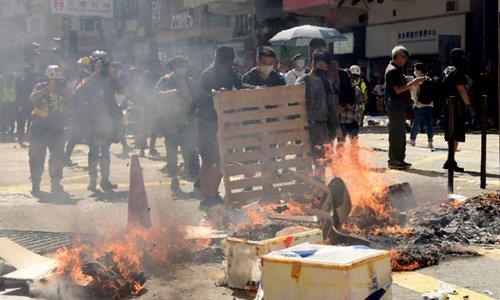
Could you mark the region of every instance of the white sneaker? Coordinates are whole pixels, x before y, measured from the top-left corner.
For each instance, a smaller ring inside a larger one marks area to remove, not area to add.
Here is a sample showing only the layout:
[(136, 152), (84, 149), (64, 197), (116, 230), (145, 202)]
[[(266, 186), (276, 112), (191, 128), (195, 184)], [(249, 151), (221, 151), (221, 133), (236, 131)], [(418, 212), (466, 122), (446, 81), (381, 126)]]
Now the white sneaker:
[(411, 139), (407, 141), (408, 144), (412, 146), (415, 146), (416, 145), (416, 141)]

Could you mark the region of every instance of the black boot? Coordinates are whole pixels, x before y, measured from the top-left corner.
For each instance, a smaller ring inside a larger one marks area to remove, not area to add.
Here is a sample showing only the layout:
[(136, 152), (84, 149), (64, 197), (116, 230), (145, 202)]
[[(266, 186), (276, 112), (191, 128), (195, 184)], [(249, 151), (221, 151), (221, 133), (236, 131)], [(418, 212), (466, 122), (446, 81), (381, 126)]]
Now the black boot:
[(87, 190), (94, 192), (98, 191), (97, 190), (97, 179), (95, 178), (90, 178), (90, 180), (89, 184), (87, 188)]
[(35, 196), (33, 197), (37, 197), (39, 196), (41, 191), (40, 188), (40, 183), (32, 183), (31, 195)]
[(452, 167), (455, 172), (459, 172), (463, 173), (465, 171), (464, 168), (458, 166), (456, 162), (457, 161), (454, 161), (451, 163), (447, 160), (443, 166), (443, 169), (447, 169), (446, 170)]
[(118, 185), (117, 184), (113, 184), (108, 180), (110, 179), (102, 179), (100, 185), (102, 189), (102, 190), (107, 191), (114, 191), (112, 190), (117, 189)]
[(64, 192), (64, 188), (63, 187), (60, 183), (61, 182), (52, 182), (51, 185), (51, 193), (54, 194), (58, 194)]

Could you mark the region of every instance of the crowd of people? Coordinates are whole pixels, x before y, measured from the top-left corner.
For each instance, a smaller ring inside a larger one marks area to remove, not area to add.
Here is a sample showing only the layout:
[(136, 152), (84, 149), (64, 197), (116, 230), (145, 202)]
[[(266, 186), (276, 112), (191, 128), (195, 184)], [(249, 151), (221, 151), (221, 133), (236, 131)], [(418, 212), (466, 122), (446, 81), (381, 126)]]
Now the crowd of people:
[[(48, 66), (43, 76), (37, 76), (31, 67), (25, 67), (19, 77), (7, 76), (0, 78), (0, 137), (5, 140), (17, 138), (17, 142), (24, 147), (29, 133), (29, 160), (33, 195), (39, 195), (47, 148), (50, 153), (49, 166), (52, 193), (65, 192), (61, 183), (64, 165), (72, 166), (71, 157), (76, 144), (88, 145), (89, 191), (97, 191), (100, 170), (99, 187), (105, 191), (112, 191), (118, 187), (110, 181), (110, 148), (113, 143), (120, 143), (125, 155), (131, 150), (126, 138), (124, 111), (132, 108), (139, 112), (141, 122), (134, 132), (134, 145), (143, 156), (149, 148), (150, 156), (159, 156), (156, 146), (156, 138), (165, 137), (166, 165), (162, 170), (172, 177), (172, 193), (180, 193), (178, 153), (180, 148), (187, 177), (202, 194), (201, 207), (205, 208), (221, 202), (219, 187), (222, 177), (219, 161), (217, 137), (218, 124), (212, 96), (212, 91), (300, 84), (305, 84), (307, 113), (312, 156), (315, 160), (315, 176), (321, 180), (325, 176), (320, 163), (325, 145), (335, 140), (341, 145), (349, 137), (355, 144), (366, 113), (369, 100), (374, 98), (378, 112), (387, 112), (389, 119), (389, 168), (404, 169), (412, 165), (405, 162), (405, 148), (407, 143), (414, 146), (420, 130), (426, 127), (429, 147), (433, 148), (433, 103), (443, 97), (455, 96), (455, 145), (465, 140), (464, 120), (466, 112), (473, 113), (467, 91), (467, 80), (464, 73), (465, 53), (460, 49), (452, 50), (450, 66), (446, 68), (440, 86), (426, 71), (425, 64), (414, 63), (414, 76), (406, 76), (405, 69), (410, 53), (402, 46), (395, 47), (384, 78), (377, 81), (375, 85), (369, 85), (359, 66), (354, 65), (342, 70), (328, 51), (327, 43), (321, 39), (311, 39), (308, 58), (298, 53), (292, 58), (289, 69), (270, 46), (258, 49), (257, 65), (244, 73), (240, 73), (234, 51), (230, 46), (218, 46), (213, 61), (198, 77), (191, 74), (189, 58), (178, 55), (165, 62), (165, 73), (157, 78), (136, 67), (125, 67), (118, 62), (112, 62), (107, 52), (95, 50), (90, 56), (80, 58), (78, 70), (66, 70), (56, 65)], [(405, 141), (409, 107), (414, 115), (409, 141)], [(444, 167), (464, 171), (454, 162), (446, 162)]]

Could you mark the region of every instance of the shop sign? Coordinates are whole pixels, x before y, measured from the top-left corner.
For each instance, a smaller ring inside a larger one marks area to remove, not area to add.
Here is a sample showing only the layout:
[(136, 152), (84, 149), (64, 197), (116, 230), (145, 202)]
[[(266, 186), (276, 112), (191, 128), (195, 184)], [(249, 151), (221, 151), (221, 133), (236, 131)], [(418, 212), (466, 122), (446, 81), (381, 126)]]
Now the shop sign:
[(51, 0), (51, 12), (54, 14), (59, 14), (73, 16), (87, 16), (91, 17), (94, 16), (96, 17), (113, 18), (113, 0)]
[(424, 28), (426, 29), (421, 29), (406, 31), (401, 31), (397, 33), (397, 39), (399, 43), (411, 43), (427, 41), (432, 41), (437, 39), (438, 31), (434, 28)]
[(465, 14), (459, 15), (430, 18), (413, 21), (404, 21), (392, 23), (367, 26), (365, 43), (366, 55), (368, 58), (389, 56), (393, 47), (397, 45), (403, 45), (413, 54), (420, 55), (439, 54), (439, 40), (444, 36), (460, 36), (460, 45), (465, 46)]

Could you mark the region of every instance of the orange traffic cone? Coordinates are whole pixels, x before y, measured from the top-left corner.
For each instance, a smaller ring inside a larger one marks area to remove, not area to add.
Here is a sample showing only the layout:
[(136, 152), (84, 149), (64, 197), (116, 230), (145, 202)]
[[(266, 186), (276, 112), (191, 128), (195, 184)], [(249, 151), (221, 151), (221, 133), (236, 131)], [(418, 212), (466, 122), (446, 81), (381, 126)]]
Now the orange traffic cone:
[(145, 189), (144, 180), (138, 156), (133, 154), (130, 167), (129, 201), (128, 202), (128, 226), (140, 226), (144, 228), (148, 228), (151, 227), (151, 219), (149, 211), (149, 206)]

